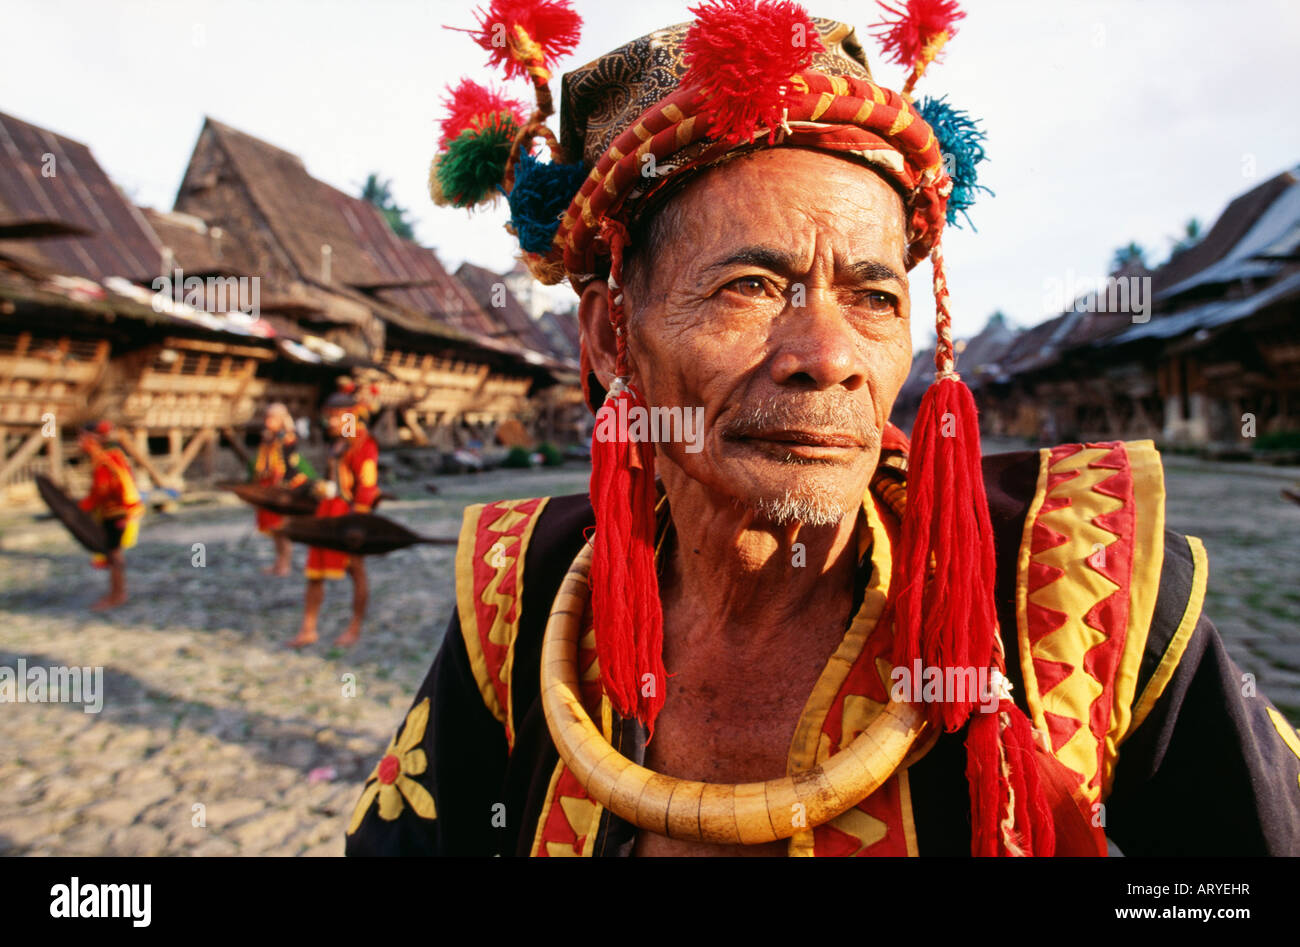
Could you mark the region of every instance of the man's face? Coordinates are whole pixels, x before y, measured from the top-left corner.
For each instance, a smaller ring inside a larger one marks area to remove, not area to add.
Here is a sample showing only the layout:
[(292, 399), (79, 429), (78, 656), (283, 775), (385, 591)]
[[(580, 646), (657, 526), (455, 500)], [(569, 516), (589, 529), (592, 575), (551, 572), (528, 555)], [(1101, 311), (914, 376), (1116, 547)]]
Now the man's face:
[(673, 466), (718, 494), (731, 497), (776, 523), (832, 524), (859, 507), (878, 459), (881, 433), (910, 365), (911, 347), (903, 206), (899, 195), (875, 173), (848, 160), (809, 150), (781, 148), (760, 151), (707, 172), (689, 185), (666, 209), (672, 226), (654, 261), (645, 261), (644, 300), (628, 291), (632, 374), (651, 406), (704, 407), (704, 449), (691, 453), (680, 442), (659, 445), (671, 478)]
[(336, 439), (342, 436), (345, 419), (348, 413), (347, 409), (340, 408), (327, 411), (326, 418), (327, 429), (330, 437)]

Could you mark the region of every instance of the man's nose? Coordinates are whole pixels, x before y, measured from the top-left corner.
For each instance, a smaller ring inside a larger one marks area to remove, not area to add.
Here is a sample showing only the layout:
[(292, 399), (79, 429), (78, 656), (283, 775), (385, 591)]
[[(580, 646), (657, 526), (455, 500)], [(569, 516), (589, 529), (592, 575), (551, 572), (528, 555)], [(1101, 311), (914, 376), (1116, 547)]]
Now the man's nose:
[(825, 389), (840, 385), (853, 392), (865, 383), (865, 372), (861, 359), (860, 336), (844, 315), (833, 296), (828, 292), (808, 289), (803, 306), (795, 305), (799, 297), (795, 294), (782, 315), (776, 339), (777, 351), (771, 363), (772, 378), (779, 385), (793, 385)]

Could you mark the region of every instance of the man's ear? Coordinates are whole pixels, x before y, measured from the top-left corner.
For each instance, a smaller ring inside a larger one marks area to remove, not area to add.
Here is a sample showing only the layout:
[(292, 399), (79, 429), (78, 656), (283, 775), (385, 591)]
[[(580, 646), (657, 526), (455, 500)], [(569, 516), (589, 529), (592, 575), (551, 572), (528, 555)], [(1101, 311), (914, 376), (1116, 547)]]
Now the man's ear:
[(609, 316), (609, 293), (607, 281), (594, 280), (585, 287), (580, 299), (578, 313), (582, 345), (587, 352), (593, 372), (602, 387), (607, 391), (615, 375), (616, 355), (616, 340)]

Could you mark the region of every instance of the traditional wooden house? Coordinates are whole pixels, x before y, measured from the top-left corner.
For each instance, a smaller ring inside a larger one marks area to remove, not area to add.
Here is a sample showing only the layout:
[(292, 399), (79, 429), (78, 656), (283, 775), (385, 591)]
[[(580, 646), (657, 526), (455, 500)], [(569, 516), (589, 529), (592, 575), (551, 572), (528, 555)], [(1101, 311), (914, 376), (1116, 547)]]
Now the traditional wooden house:
[[(1289, 170), (1231, 201), (1203, 239), (1152, 271), (1135, 265), (1112, 274), (1105, 287), (1076, 299), (1070, 309), (1011, 338), (1000, 353), (982, 357), (997, 363), (992, 382), (976, 385), (984, 430), (1048, 441), (1154, 438), (1169, 446), (1246, 448), (1260, 435), (1300, 429), (1300, 177)], [(981, 360), (965, 355), (960, 369), (968, 376)]]
[(78, 425), (94, 417), (108, 417), (125, 430), (127, 445), (153, 482), (177, 483), (196, 458), (205, 455), (210, 466), (220, 430), (245, 422), (255, 409), (249, 390), (258, 365), (275, 357), (270, 328), (253, 318), (213, 314), (156, 294), (150, 286), (170, 262), (165, 248), (145, 216), (116, 189), (85, 145), (6, 115), (0, 115), (0, 426), (0, 487), (28, 485), (36, 471), (63, 478), (65, 459), (78, 459), (67, 443)]
[(361, 366), (370, 365), (385, 411), (377, 430), (381, 440), (454, 445), (468, 427), (479, 438), (500, 420), (530, 415), (530, 398), (552, 385), (575, 384), (551, 359), (531, 352), (511, 337), (514, 331), (484, 310), (467, 288), (445, 271), (434, 252), (395, 236), (377, 208), (313, 178), (298, 157), (209, 118), (203, 127), (176, 199), (176, 210), (199, 219), (243, 246), (263, 280), (262, 311), (293, 321), (299, 329), (340, 348)]
[(1153, 275), (1156, 312), (1149, 321), (1130, 326), (1098, 346), (1107, 361), (1141, 361), (1152, 365), (1163, 406), (1162, 440), (1173, 445), (1249, 446), (1258, 435), (1295, 431), (1300, 447), (1300, 173), (1293, 171), (1279, 175), (1231, 203), (1205, 239), (1210, 245), (1190, 261), (1176, 257)]
[(243, 452), (267, 403), (284, 401), (298, 417), (312, 417), (340, 374), (361, 374), (378, 385), (382, 409), (376, 433), (387, 442), (456, 444), (460, 438), (486, 438), (504, 418), (535, 418), (578, 390), (574, 365), (520, 343), (519, 328), (484, 310), (468, 289), (446, 271), (432, 251), (396, 237), (376, 208), (311, 178), (298, 158), (217, 122), (205, 123), (172, 212), (136, 208), (122, 196), (83, 144), (0, 114), (0, 487), (27, 484), (38, 471), (63, 476), (74, 427), (93, 417), (108, 417), (126, 433), (126, 445), (145, 475), (144, 485), (178, 486), (199, 457), (206, 473), (214, 472), (221, 441)]
[[(545, 312), (535, 319), (516, 296), (512, 286), (519, 286), (518, 281), (510, 278), (513, 274), (499, 274), (466, 262), (456, 272), (456, 276), (484, 310), (493, 313), (502, 326), (497, 335), (540, 357), (563, 383), (550, 386), (535, 397), (529, 425), (536, 440), (563, 441), (581, 440), (587, 421), (587, 412), (578, 382), (578, 355), (562, 334), (558, 346), (545, 328), (555, 317)], [(576, 320), (572, 322), (576, 334)]]

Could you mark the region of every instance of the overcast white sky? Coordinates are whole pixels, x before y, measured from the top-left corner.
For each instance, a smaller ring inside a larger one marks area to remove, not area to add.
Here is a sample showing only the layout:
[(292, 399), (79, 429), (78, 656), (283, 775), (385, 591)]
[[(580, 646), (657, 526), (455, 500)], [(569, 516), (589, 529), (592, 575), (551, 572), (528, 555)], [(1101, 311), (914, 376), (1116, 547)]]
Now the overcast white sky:
[[(979, 232), (951, 231), (945, 240), (957, 333), (973, 334), (996, 308), (1022, 326), (1044, 319), (1056, 281), (1102, 277), (1114, 248), (1136, 239), (1159, 262), (1189, 216), (1209, 225), (1229, 199), (1300, 161), (1300, 133), (1295, 96), (1300, 87), (1300, 4), (1286, 0), (965, 0), (966, 16), (943, 61), (921, 81), (919, 94), (941, 94), (982, 118), (989, 138), (984, 180), (996, 193), (971, 211)], [(4, 55), (0, 59), (0, 110), (87, 143), (113, 179), (138, 203), (169, 210), (205, 114), (301, 156), (312, 175), (353, 193), (371, 170), (392, 179), (396, 197), (418, 221), (417, 235), (453, 268), (465, 259), (500, 271), (510, 267), (515, 243), (503, 230), (505, 209), (475, 213), (434, 207), (424, 189), (442, 91), (465, 74), (483, 80), (485, 54), (465, 36), (440, 27), (473, 25), (472, 4), (445, 0), (274, 0), (270, 2), (147, 2), (3, 0)], [(660, 26), (690, 19), (685, 1), (574, 2), (586, 23), (582, 45), (561, 72)], [(857, 25), (879, 82), (898, 89), (903, 71), (882, 61), (866, 28), (880, 17), (874, 3), (818, 0), (807, 9)], [(920, 345), (928, 338), (928, 263), (913, 272), (915, 338)]]

